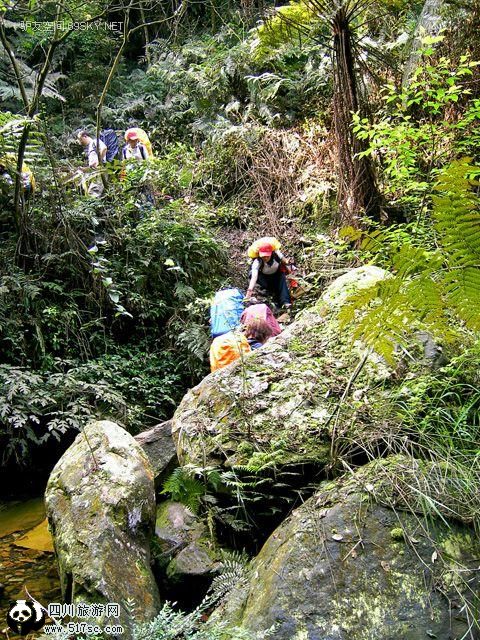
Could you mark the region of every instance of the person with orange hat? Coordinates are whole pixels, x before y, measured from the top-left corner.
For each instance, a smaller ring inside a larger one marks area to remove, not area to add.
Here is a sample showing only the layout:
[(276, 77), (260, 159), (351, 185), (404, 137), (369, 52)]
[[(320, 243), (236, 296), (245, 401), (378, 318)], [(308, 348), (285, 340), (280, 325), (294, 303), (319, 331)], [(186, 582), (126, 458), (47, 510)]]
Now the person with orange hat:
[(274, 297), (274, 301), (282, 308), (289, 308), (291, 305), (291, 300), (285, 273), (289, 273), (288, 263), (286, 259), (279, 249), (280, 243), (274, 238), (267, 238), (257, 241), (249, 248), (249, 255), (252, 255), (252, 248), (254, 248), (255, 257), (253, 259), (250, 272), (250, 280), (246, 296), (247, 299), (251, 298), (255, 287), (257, 284), (268, 291)]
[(138, 132), (134, 129), (128, 129), (125, 134), (126, 145), (124, 147), (122, 151), (122, 159), (127, 160), (134, 159), (143, 161), (148, 158), (148, 152), (144, 144), (140, 140)]

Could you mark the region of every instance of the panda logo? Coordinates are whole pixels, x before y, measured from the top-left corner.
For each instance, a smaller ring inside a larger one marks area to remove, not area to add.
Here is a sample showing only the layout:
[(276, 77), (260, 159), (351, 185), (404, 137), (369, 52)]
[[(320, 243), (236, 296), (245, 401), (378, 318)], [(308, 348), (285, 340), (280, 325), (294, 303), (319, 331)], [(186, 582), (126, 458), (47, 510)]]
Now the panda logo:
[(43, 627), (45, 620), (45, 615), (40, 604), (38, 602), (30, 600), (17, 600), (11, 607), (7, 615), (7, 622), (11, 630), (20, 635), (26, 635), (30, 632), (39, 630)]

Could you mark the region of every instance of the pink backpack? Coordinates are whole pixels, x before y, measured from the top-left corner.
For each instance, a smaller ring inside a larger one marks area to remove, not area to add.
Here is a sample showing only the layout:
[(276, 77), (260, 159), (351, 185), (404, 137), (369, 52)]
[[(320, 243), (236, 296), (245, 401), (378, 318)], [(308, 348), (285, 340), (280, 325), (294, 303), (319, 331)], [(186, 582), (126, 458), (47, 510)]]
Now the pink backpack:
[(249, 306), (243, 312), (240, 320), (242, 324), (247, 324), (249, 320), (256, 319), (260, 319), (265, 320), (272, 330), (272, 336), (276, 336), (281, 333), (282, 329), (274, 316), (272, 311), (267, 305), (262, 303)]

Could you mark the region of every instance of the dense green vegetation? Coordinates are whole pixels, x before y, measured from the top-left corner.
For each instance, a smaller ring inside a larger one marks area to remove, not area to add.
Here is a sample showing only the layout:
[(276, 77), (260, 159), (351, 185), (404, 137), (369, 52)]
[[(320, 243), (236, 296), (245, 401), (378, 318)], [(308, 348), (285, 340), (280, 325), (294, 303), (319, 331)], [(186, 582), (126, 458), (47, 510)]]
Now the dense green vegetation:
[[(111, 418), (134, 434), (170, 417), (186, 391), (208, 374), (208, 305), (215, 290), (227, 284), (246, 288), (248, 268), (245, 255), (248, 244), (260, 235), (277, 235), (300, 269), (305, 293), (295, 304), (294, 314), (315, 303), (328, 283), (349, 268), (370, 263), (390, 271), (390, 276), (348, 298), (338, 313), (345, 341), (361, 340), (401, 377), (405, 358), (413, 360), (411, 334), (426, 331), (443, 355), (430, 371), (408, 375), (399, 387), (383, 389), (395, 415), (378, 413), (380, 427), (392, 420), (396, 430), (377, 438), (361, 432), (353, 443), (337, 433), (332, 419), (330, 475), (356, 461), (398, 452), (437, 462), (455, 479), (455, 518), (479, 528), (479, 511), (474, 499), (480, 476), (479, 314), (480, 302), (480, 0), (444, 0), (439, 15), (425, 20), (423, 0), (295, 0), (282, 6), (270, 0), (213, 0), (170, 2), (94, 0), (58, 4), (44, 0), (14, 5), (0, 1), (0, 157), (14, 184), (0, 178), (0, 458), (3, 468), (28, 467), (35, 452), (58, 441), (60, 450), (93, 417)], [(303, 479), (297, 468), (280, 470), (279, 456), (258, 450), (243, 437), (248, 464), (230, 469), (190, 465), (177, 468), (163, 485), (163, 492), (206, 518), (212, 535), (249, 535), (292, 505), (292, 495), (310, 491), (318, 478)], [(95, 135), (108, 126), (121, 133), (134, 125), (148, 131), (156, 157), (127, 170), (118, 159), (95, 176), (105, 187), (103, 198), (88, 197), (80, 184), (85, 158), (75, 136), (83, 128)], [(165, 605), (156, 621), (137, 627), (137, 638), (250, 638), (246, 632), (199, 623), (214, 603), (208, 599), (190, 615)], [(29, 197), (21, 184), (25, 162), (35, 175), (35, 190)]]
[[(2, 183), (0, 303), (3, 393), (0, 407), (3, 459), (26, 463), (31, 446), (80, 427), (93, 415), (112, 416), (133, 432), (169, 416), (186, 388), (206, 373), (208, 297), (223, 283), (245, 283), (244, 240), (265, 231), (285, 237), (285, 246), (310, 273), (309, 292), (300, 307), (317, 297), (325, 278), (321, 270), (370, 260), (393, 271), (394, 277), (355, 298), (341, 311), (346, 325), (389, 359), (411, 327), (426, 328), (441, 342), (476, 345), (480, 283), (478, 268), (478, 64), (472, 35), (479, 18), (478, 2), (459, 9), (445, 3), (443, 35), (413, 38), (422, 4), (414, 1), (355, 3), (294, 2), (272, 15), (270, 6), (245, 3), (240, 7), (213, 1), (177, 7), (88, 3), (80, 8), (39, 3), (2, 11), (0, 152), (15, 180), (13, 186)], [(74, 139), (76, 130), (97, 125), (123, 130), (135, 124), (149, 131), (157, 157), (123, 176), (115, 163), (108, 171), (108, 188), (101, 201), (85, 196), (71, 176), (84, 161)], [(351, 38), (351, 55), (345, 62), (335, 53), (336, 21), (344, 9), (349, 14), (344, 38)], [(23, 198), (19, 175), (24, 160), (34, 171), (37, 186), (31, 199)], [(325, 244), (323, 233), (333, 221), (341, 235)], [(86, 28), (98, 16), (113, 28)], [(357, 94), (347, 103), (349, 81)], [(84, 30), (67, 24), (72, 15)], [(154, 206), (145, 196), (154, 193)]]

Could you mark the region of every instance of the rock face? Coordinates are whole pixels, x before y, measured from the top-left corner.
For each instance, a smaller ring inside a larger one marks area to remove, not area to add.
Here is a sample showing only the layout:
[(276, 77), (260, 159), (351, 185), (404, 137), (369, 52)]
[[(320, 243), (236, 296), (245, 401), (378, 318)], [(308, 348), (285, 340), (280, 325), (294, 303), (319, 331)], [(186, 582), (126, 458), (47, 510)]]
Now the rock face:
[(407, 497), (396, 485), (397, 476), (401, 482), (408, 476), (410, 490), (415, 495), (417, 478), (427, 480), (433, 471), (410, 459), (395, 457), (370, 463), (348, 479), (322, 485), (320, 491), (292, 514), (270, 537), (253, 563), (252, 579), (246, 590), (233, 593), (230, 602), (214, 615), (255, 632), (262, 632), (274, 626), (273, 637), (277, 640), (423, 640), (430, 638), (441, 640), (458, 640), (469, 637), (468, 629), (478, 607), (480, 541), (467, 527), (433, 518), (436, 509), (425, 508), (417, 513), (418, 497), (411, 512), (401, 511), (403, 499)]
[[(345, 295), (388, 276), (386, 272), (375, 267), (362, 267), (346, 274), (328, 288), (320, 302), (311, 310), (305, 312), (284, 332), (244, 358), (207, 377), (184, 397), (172, 420), (172, 433), (177, 445), (180, 464), (210, 465), (223, 464), (227, 466), (246, 465), (256, 469), (270, 465), (309, 464), (324, 464), (329, 460), (332, 429), (341, 430), (344, 425), (361, 427), (363, 423), (372, 424), (371, 407), (364, 402), (364, 391), (391, 376), (392, 372), (375, 354), (369, 355), (352, 385), (349, 380), (366, 353), (362, 344), (350, 345), (349, 338), (340, 331), (334, 310)], [(346, 403), (341, 400), (347, 386), (357, 394), (357, 399)]]
[(218, 562), (216, 556), (218, 552), (208, 538), (206, 527), (201, 521), (182, 504), (175, 502), (168, 501), (158, 505), (155, 533), (160, 552), (167, 562), (166, 571), (169, 578), (200, 576), (210, 573), (218, 567)]
[(53, 470), (47, 486), (46, 497), (47, 512), (57, 555), (64, 601), (112, 603), (121, 604), (120, 620), (111, 618), (110, 623), (124, 625), (128, 638), (131, 621), (125, 609), (125, 600), (130, 599), (133, 603), (138, 621), (145, 621), (154, 617), (159, 607), (159, 595), (150, 567), (150, 553), (149, 544), (155, 517), (155, 499), (152, 469), (143, 450), (127, 432), (113, 422), (99, 421), (88, 425), (62, 457)]
[(174, 442), (172, 438), (171, 420), (159, 424), (135, 436), (135, 440), (139, 443), (147, 455), (154, 473), (155, 486), (159, 486), (162, 480), (177, 464), (176, 450)]

